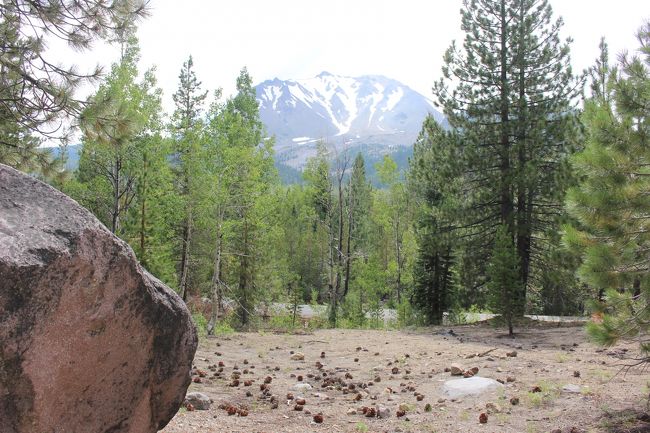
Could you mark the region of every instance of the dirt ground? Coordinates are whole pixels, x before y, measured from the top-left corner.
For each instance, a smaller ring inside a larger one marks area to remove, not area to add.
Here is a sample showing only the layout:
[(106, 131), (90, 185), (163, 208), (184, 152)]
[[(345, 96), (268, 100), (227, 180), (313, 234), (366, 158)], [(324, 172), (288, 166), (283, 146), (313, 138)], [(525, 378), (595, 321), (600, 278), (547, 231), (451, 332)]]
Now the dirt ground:
[[(624, 409), (645, 410), (650, 375), (638, 369), (621, 372), (625, 357), (635, 357), (638, 348), (631, 344), (602, 349), (588, 342), (583, 327), (530, 327), (511, 339), (487, 325), (469, 325), (411, 331), (320, 330), (305, 334), (243, 333), (201, 340), (195, 359), (194, 382), (188, 390), (205, 393), (214, 401), (209, 410), (181, 410), (162, 432), (166, 433), (285, 432), (439, 432), (518, 432), (650, 432), (650, 423), (635, 420), (637, 412), (619, 412)], [(456, 362), (466, 369), (478, 367), (478, 376), (500, 380), (505, 384), (501, 389), (480, 395), (451, 399), (441, 393), (443, 382), (455, 378), (444, 370)], [(371, 409), (386, 408), (390, 412), (386, 418), (368, 417), (361, 413), (364, 406)], [(303, 391), (293, 388), (298, 383), (309, 383), (314, 389)], [(296, 399), (306, 400), (302, 411), (295, 410)], [(228, 415), (228, 407), (246, 415)], [(238, 387), (233, 381), (233, 372), (240, 374)], [(304, 360), (292, 360), (292, 355), (304, 354)], [(313, 421), (316, 414), (322, 414), (322, 424)], [(478, 420), (483, 412), (488, 416), (485, 424)], [(572, 392), (562, 389), (573, 384)], [(294, 400), (288, 400), (288, 393), (293, 394)], [(268, 375), (270, 384), (263, 384)]]

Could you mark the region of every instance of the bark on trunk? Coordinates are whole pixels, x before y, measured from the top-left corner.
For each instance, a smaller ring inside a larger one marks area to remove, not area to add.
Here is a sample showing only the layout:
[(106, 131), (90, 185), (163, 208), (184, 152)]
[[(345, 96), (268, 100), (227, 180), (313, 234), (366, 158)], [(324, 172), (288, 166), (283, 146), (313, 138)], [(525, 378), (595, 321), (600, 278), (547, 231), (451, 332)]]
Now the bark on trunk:
[(211, 283), (211, 313), (209, 322), (207, 328), (208, 335), (214, 335), (214, 331), (218, 320), (221, 307), (221, 268), (222, 246), (222, 236), (220, 226), (217, 230), (215, 249), (215, 254), (213, 268), (213, 275)]
[(192, 212), (190, 206), (183, 230), (182, 252), (181, 261), (181, 273), (179, 285), (179, 290), (181, 298), (185, 301), (187, 301), (187, 283), (189, 270), (190, 248), (192, 233)]

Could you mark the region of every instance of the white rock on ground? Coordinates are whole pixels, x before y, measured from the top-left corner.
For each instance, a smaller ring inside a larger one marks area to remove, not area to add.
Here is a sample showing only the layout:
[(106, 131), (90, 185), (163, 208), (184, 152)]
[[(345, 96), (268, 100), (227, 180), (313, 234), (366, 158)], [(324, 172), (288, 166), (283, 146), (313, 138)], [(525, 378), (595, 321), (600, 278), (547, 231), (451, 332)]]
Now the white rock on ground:
[(312, 387), (310, 384), (306, 383), (298, 383), (291, 387), (295, 390), (300, 391), (307, 391), (312, 389)]
[(449, 380), (444, 383), (442, 389), (442, 393), (449, 398), (454, 398), (463, 397), (469, 395), (478, 395), (489, 391), (493, 391), (503, 386), (502, 384), (492, 379), (475, 376), (474, 377), (459, 379)]
[(563, 386), (562, 391), (566, 393), (581, 393), (581, 387), (577, 385), (573, 384), (567, 384)]

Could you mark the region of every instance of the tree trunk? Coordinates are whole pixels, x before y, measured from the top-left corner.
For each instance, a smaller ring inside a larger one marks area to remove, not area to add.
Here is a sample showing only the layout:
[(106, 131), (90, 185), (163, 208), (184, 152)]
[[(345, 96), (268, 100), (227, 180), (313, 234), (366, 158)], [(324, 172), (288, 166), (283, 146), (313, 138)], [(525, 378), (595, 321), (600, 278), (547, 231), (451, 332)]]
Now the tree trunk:
[(518, 58), (519, 75), (518, 79), (519, 93), (519, 111), (517, 120), (518, 124), (517, 139), (518, 152), (517, 193), (517, 204), (516, 211), (517, 215), (516, 246), (519, 262), (520, 282), (521, 286), (519, 291), (517, 303), (518, 307), (515, 314), (523, 316), (525, 310), (526, 296), (530, 264), (530, 248), (532, 219), (532, 214), (529, 210), (532, 203), (532, 196), (527, 186), (528, 180), (525, 172), (528, 160), (527, 156), (526, 107), (526, 87), (524, 47), (525, 36), (523, 23), (524, 17), (523, 5), (521, 5), (519, 17), (521, 28), (519, 38), (520, 38)]
[(508, 86), (507, 41), (507, 22), (505, 0), (501, 0), (501, 4), (500, 65), (500, 87), (501, 91), (500, 96), (501, 147), (500, 151), (501, 209), (500, 215), (502, 223), (506, 224), (511, 235), (514, 235), (513, 224), (513, 207), (511, 191), (510, 158), (510, 150), (511, 144), (509, 136), (509, 109)]
[(397, 299), (399, 305), (401, 302), (401, 273), (402, 263), (401, 252), (400, 229), (400, 224), (399, 215), (396, 215), (396, 218), (394, 228), (395, 230), (394, 235), (396, 253), (397, 269), (396, 287), (397, 293)]
[(119, 227), (119, 221), (120, 205), (119, 201), (120, 193), (120, 181), (121, 183), (120, 174), (121, 174), (120, 159), (116, 158), (113, 165), (113, 198), (111, 229), (112, 233), (116, 234)]
[(240, 265), (239, 286), (241, 297), (241, 321), (243, 326), (247, 326), (250, 320), (249, 315), (249, 309), (250, 307), (249, 302), (251, 297), (249, 292), (250, 288), (248, 275), (249, 271), (249, 265), (248, 256), (249, 252), (248, 237), (248, 226), (246, 218), (244, 221), (244, 227), (243, 250), (240, 259)]
[(181, 298), (185, 301), (187, 301), (187, 284), (189, 269), (190, 247), (192, 232), (192, 211), (190, 206), (183, 229), (182, 251), (181, 262), (181, 273), (179, 285), (179, 290)]
[(328, 231), (328, 237), (329, 249), (328, 256), (329, 278), (328, 284), (330, 301), (329, 322), (332, 327), (336, 327), (337, 317), (337, 303), (338, 295), (335, 280), (336, 279), (335, 274), (335, 246), (333, 220), (330, 214), (329, 218)]
[(352, 237), (353, 217), (354, 210), (353, 205), (353, 189), (350, 185), (349, 189), (350, 191), (348, 201), (348, 231), (346, 251), (345, 266), (345, 275), (343, 295), (344, 299), (347, 296), (349, 289), (350, 272), (351, 264), (351, 241)]
[(140, 260), (145, 267), (148, 261), (146, 251), (146, 212), (147, 182), (148, 164), (146, 152), (143, 156), (143, 171), (140, 196), (141, 205), (140, 218), (140, 240), (139, 244), (140, 252)]
[(213, 335), (218, 319), (221, 306), (221, 268), (222, 246), (222, 237), (220, 221), (217, 226), (217, 231), (215, 249), (215, 253), (213, 269), (213, 275), (211, 283), (211, 303), (212, 303), (210, 319), (207, 328), (208, 335)]

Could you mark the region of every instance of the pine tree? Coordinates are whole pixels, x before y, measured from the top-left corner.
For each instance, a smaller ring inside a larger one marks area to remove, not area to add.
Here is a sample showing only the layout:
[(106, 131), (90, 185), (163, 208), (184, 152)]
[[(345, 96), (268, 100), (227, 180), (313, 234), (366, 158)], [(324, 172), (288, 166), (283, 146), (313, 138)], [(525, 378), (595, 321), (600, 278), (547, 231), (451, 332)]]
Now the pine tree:
[(21, 121), (20, 105), (11, 102), (13, 86), (21, 80), (20, 71), (11, 67), (11, 65), (18, 67), (23, 60), (19, 51), (4, 50), (7, 45), (11, 46), (19, 43), (19, 29), (9, 16), (0, 21), (0, 32), (4, 41), (0, 63), (0, 162), (26, 172), (35, 172), (42, 171), (49, 175), (58, 168), (48, 153), (38, 149), (42, 141), (33, 135), (32, 131), (25, 121)]
[(123, 234), (122, 222), (129, 211), (137, 193), (137, 177), (138, 155), (136, 142), (155, 113), (147, 110), (145, 98), (157, 97), (148, 93), (150, 85), (137, 83), (139, 50), (136, 39), (130, 35), (125, 35), (121, 41), (121, 57), (119, 63), (114, 64), (110, 74), (92, 99), (92, 103), (84, 112), (82, 118), (83, 144), (78, 175), (80, 181), (91, 188), (82, 198), (82, 203), (89, 207), (107, 226), (112, 232), (119, 235)]
[(636, 337), (640, 343), (644, 357), (641, 362), (650, 362), (650, 344), (646, 336), (650, 328), (650, 265), (647, 259), (650, 237), (647, 230), (650, 208), (647, 193), (650, 188), (650, 77), (650, 25), (646, 25), (637, 33), (640, 44), (639, 56), (622, 56), (618, 70), (609, 70), (605, 52), (597, 68), (594, 97), (586, 102), (583, 118), (586, 130), (585, 149), (574, 158), (574, 164), (582, 176), (580, 184), (568, 193), (568, 208), (578, 223), (566, 227), (565, 241), (582, 255), (582, 264), (579, 270), (580, 277), (590, 286), (607, 291), (602, 322), (590, 324), (588, 331), (595, 340), (608, 346), (620, 339)]
[(61, 40), (78, 51), (88, 50), (94, 40), (100, 38), (109, 39), (147, 13), (145, 2), (130, 0), (96, 1), (80, 2), (73, 0), (62, 0), (43, 2), (30, 2), (17, 0), (0, 2), (0, 33), (3, 42), (0, 46), (0, 161), (22, 170), (49, 172), (58, 168), (48, 153), (38, 149), (41, 141), (40, 137), (65, 140), (69, 137), (67, 125), (82, 113), (85, 103), (74, 96), (75, 91), (84, 84), (96, 80), (102, 71), (98, 68), (88, 73), (81, 72), (74, 66), (66, 67), (51, 59), (46, 52), (46, 41), (50, 38)]
[(452, 245), (460, 243), (456, 232), (449, 229), (457, 217), (456, 211), (458, 207), (454, 199), (460, 195), (457, 186), (460, 179), (454, 165), (443, 163), (455, 160), (454, 154), (458, 149), (453, 135), (445, 130), (430, 116), (425, 119), (422, 130), (415, 144), (409, 172), (409, 189), (414, 198), (417, 211), (415, 230), (415, 236), (417, 240), (417, 253), (413, 269), (413, 284), (412, 303), (422, 313), (428, 324), (442, 324), (443, 314), (452, 306), (454, 297), (453, 270), (455, 259)]
[[(457, 225), (469, 242), (465, 252), (474, 254), (473, 262), (480, 263), (492, 251), (497, 227), (504, 223), (515, 239), (520, 275), (519, 302), (525, 302), (527, 289), (545, 272), (544, 260), (550, 237), (558, 228), (558, 219), (562, 212), (564, 192), (567, 186), (567, 156), (571, 153), (575, 132), (575, 111), (570, 103), (581, 86), (573, 77), (569, 61), (569, 41), (562, 43), (559, 37), (562, 20), (552, 21), (552, 9), (546, 0), (465, 0), (462, 12), (462, 27), (466, 34), (462, 51), (453, 44), (445, 54), (444, 77), (436, 84), (434, 91), (450, 125), (462, 137), (457, 142), (462, 148), (448, 164), (457, 166), (465, 184), (462, 192), (467, 195), (467, 204)], [(485, 269), (479, 271), (485, 279)]]
[(347, 216), (347, 228), (345, 262), (345, 271), (343, 292), (341, 297), (345, 298), (349, 292), (352, 264), (353, 260), (359, 255), (364, 256), (363, 250), (366, 245), (368, 235), (367, 228), (368, 226), (367, 221), (369, 217), (371, 201), (371, 186), (366, 178), (365, 163), (363, 156), (358, 153), (354, 161), (347, 187), (347, 204), (346, 208)]
[(185, 214), (178, 228), (180, 240), (180, 254), (178, 290), (183, 300), (187, 299), (188, 291), (194, 218), (194, 212), (196, 191), (202, 182), (197, 178), (195, 168), (198, 164), (201, 153), (203, 123), (201, 117), (204, 101), (208, 93), (201, 91), (201, 83), (196, 77), (192, 55), (183, 64), (179, 77), (179, 86), (173, 97), (176, 108), (172, 116), (171, 131), (175, 144), (175, 152), (178, 160), (175, 164), (176, 178), (178, 193), (182, 200), (182, 204)]
[(303, 175), (306, 181), (309, 200), (315, 212), (314, 224), (315, 230), (323, 230), (326, 240), (324, 261), (327, 266), (327, 271), (324, 279), (327, 286), (327, 296), (329, 300), (329, 312), (328, 319), (331, 326), (336, 327), (338, 304), (338, 282), (340, 282), (340, 270), (337, 266), (337, 259), (340, 253), (337, 249), (337, 233), (336, 216), (337, 204), (333, 194), (335, 181), (332, 176), (328, 151), (324, 143), (319, 142), (316, 155), (308, 160)]
[(232, 293), (239, 305), (238, 313), (243, 327), (250, 326), (251, 316), (257, 303), (264, 294), (259, 285), (259, 275), (264, 266), (264, 262), (267, 251), (263, 249), (265, 239), (271, 229), (268, 224), (268, 212), (273, 212), (273, 205), (267, 200), (273, 200), (272, 188), (277, 181), (277, 172), (273, 164), (273, 140), (267, 138), (264, 127), (259, 117), (259, 108), (251, 77), (246, 68), (242, 68), (236, 82), (237, 94), (227, 102), (219, 115), (216, 140), (223, 149), (221, 153), (228, 175), (223, 178), (227, 210), (225, 216), (228, 227), (227, 239), (229, 251), (236, 259), (231, 265), (235, 281)]
[(90, 210), (109, 228), (132, 246), (139, 260), (149, 271), (168, 284), (175, 285), (175, 275), (171, 247), (171, 229), (178, 207), (173, 189), (171, 171), (168, 160), (170, 155), (169, 143), (161, 137), (162, 123), (161, 91), (157, 86), (154, 68), (146, 71), (143, 78), (138, 81), (139, 48), (132, 32), (124, 32), (121, 42), (121, 60), (115, 64), (90, 102), (82, 117), (83, 140), (78, 169), (74, 178), (63, 184), (64, 191), (76, 199)]
[(497, 229), (494, 247), (488, 268), (488, 288), (490, 295), (490, 307), (494, 313), (500, 314), (507, 325), (510, 336), (514, 335), (513, 328), (513, 323), (515, 318), (523, 314), (523, 305), (520, 298), (517, 296), (520, 291), (519, 286), (521, 282), (519, 275), (518, 263), (515, 245), (513, 241), (512, 236), (507, 230), (507, 226), (503, 225)]

